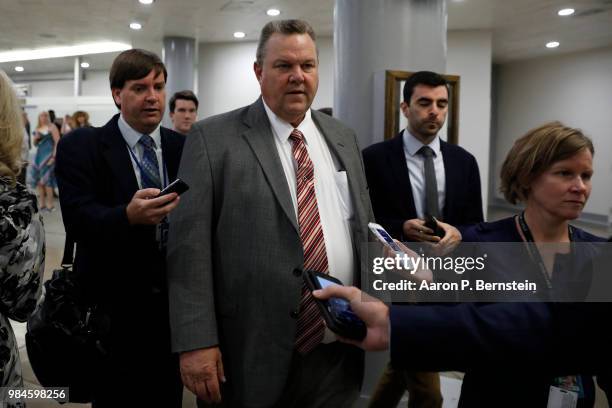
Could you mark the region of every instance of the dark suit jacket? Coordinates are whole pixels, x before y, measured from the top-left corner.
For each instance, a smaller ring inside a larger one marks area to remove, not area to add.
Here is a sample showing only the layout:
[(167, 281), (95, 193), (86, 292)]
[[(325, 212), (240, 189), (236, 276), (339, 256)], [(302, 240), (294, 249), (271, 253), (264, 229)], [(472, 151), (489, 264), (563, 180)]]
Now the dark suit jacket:
[[(549, 386), (555, 376), (598, 373), (609, 366), (605, 355), (610, 355), (609, 349), (600, 338), (604, 330), (598, 330), (611, 308), (606, 304), (544, 303), (467, 303), (448, 305), (393, 306), (390, 311), (391, 327), (391, 357), (395, 365), (409, 364), (411, 368), (442, 371), (455, 370), (466, 371), (460, 402), (461, 407), (498, 406), (502, 407), (529, 406), (545, 406)], [(476, 225), (462, 231), (464, 239), (474, 242), (513, 242), (521, 239), (516, 230), (513, 217), (495, 222)], [(574, 242), (595, 242), (603, 240), (575, 227)], [(593, 381), (586, 375), (583, 379), (586, 390), (593, 391)], [(506, 269), (513, 268), (510, 261)], [(591, 266), (585, 263), (585, 269)]]
[[(287, 381), (295, 342), (297, 310), (303, 281), (303, 247), (286, 177), (277, 151), (271, 127), (261, 98), (251, 105), (196, 123), (188, 136), (179, 174), (191, 187), (189, 194), (172, 215), (168, 249), (169, 284), (173, 347), (176, 352), (217, 345), (221, 348), (227, 381), (223, 389), (223, 400), (232, 407), (270, 407), (278, 400)], [(367, 224), (372, 217), (360, 153), (354, 132), (333, 118), (313, 110), (312, 118), (347, 177), (346, 193), (350, 194), (354, 215), (344, 214), (350, 224), (355, 256), (355, 285), (359, 284), (360, 266), (365, 269), (366, 259), (362, 249), (368, 238)]]
[[(402, 226), (406, 220), (417, 218), (410, 179), (404, 151), (402, 131), (394, 138), (374, 144), (363, 150), (363, 157), (371, 200), (376, 220), (394, 237), (398, 239), (404, 238)], [(440, 140), (445, 170), (445, 205), (442, 210), (443, 216), (443, 221), (455, 226), (477, 223), (483, 220), (481, 189), (479, 170), (475, 158), (468, 152), (459, 146), (450, 144)]]
[[(102, 128), (78, 128), (60, 140), (57, 151), (56, 172), (59, 188), (63, 219), (66, 231), (77, 243), (74, 268), (81, 273), (88, 294), (110, 318), (110, 332), (105, 344), (111, 351), (111, 365), (120, 379), (123, 369), (127, 378), (129, 369), (133, 378), (147, 378), (163, 370), (159, 359), (170, 353), (167, 291), (164, 254), (158, 249), (154, 226), (133, 226), (128, 223), (126, 207), (139, 187), (124, 139), (118, 127), (118, 114)], [(185, 136), (161, 127), (162, 151), (170, 182), (176, 178)], [(156, 367), (153, 371), (146, 367)]]

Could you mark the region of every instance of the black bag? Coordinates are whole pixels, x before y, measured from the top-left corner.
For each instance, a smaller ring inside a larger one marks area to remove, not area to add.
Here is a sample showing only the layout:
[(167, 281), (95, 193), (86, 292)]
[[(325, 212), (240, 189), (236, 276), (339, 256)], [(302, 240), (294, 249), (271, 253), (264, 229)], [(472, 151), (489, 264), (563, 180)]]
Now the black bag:
[(73, 244), (67, 237), (61, 269), (54, 270), (51, 279), (44, 283), (45, 289), (45, 296), (28, 321), (25, 339), (28, 355), (33, 371), (43, 387), (69, 387), (69, 402), (84, 403), (91, 402), (93, 385), (102, 360), (107, 354), (102, 341), (102, 333), (107, 332), (108, 319), (103, 318), (84, 292), (76, 271), (72, 271), (72, 250)]

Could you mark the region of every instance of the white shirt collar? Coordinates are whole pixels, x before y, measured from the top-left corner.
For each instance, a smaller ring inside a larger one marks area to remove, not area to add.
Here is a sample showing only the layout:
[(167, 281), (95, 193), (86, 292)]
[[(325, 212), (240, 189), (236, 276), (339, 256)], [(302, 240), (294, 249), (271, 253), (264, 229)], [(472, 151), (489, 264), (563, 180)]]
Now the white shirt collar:
[[(404, 148), (411, 156), (415, 156), (420, 149), (425, 145), (418, 139), (406, 128), (403, 133), (403, 140)], [(441, 154), (440, 145), (440, 140), (437, 134), (434, 139), (427, 145), (434, 151), (434, 155), (437, 157)]]
[[(277, 116), (268, 106), (262, 98), (262, 101), (273, 131), (274, 136), (284, 143), (288, 142), (289, 137), (295, 128), (289, 123)], [(298, 125), (297, 129), (303, 133), (306, 145), (308, 145), (308, 136), (310, 132), (307, 131), (313, 124), (311, 116), (311, 110), (308, 109), (302, 122)]]
[[(141, 133), (132, 128), (125, 120), (121, 114), (118, 121), (118, 126), (125, 140), (129, 147), (133, 150), (139, 141), (143, 133)], [(161, 148), (161, 134), (160, 130), (161, 124), (157, 124), (159, 125), (149, 134), (153, 139), (157, 149)]]

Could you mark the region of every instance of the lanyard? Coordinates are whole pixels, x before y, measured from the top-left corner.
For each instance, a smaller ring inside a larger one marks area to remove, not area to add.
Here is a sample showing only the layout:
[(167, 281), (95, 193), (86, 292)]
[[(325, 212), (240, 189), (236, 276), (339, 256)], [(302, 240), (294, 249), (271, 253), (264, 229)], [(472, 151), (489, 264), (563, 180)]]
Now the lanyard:
[[(525, 238), (525, 240), (528, 244), (526, 246), (531, 258), (536, 262), (540, 270), (542, 277), (543, 277), (547, 287), (549, 290), (553, 287), (545, 265), (543, 260), (538, 250), (533, 247), (535, 246), (528, 243), (534, 243), (533, 236), (525, 220), (524, 211), (518, 216), (519, 224)], [(573, 228), (570, 226), (568, 226), (568, 233), (570, 242), (574, 241), (573, 240)]]
[[(141, 176), (141, 185), (142, 183), (142, 174), (144, 171), (143, 167), (139, 160), (137, 158), (131, 147), (126, 143), (126, 144), (131, 155), (131, 156), (137, 165), (139, 169)], [(166, 187), (168, 183), (167, 182), (167, 173), (166, 168), (164, 164), (165, 162), (164, 158), (163, 149), (162, 150), (162, 163), (163, 173), (162, 188)]]

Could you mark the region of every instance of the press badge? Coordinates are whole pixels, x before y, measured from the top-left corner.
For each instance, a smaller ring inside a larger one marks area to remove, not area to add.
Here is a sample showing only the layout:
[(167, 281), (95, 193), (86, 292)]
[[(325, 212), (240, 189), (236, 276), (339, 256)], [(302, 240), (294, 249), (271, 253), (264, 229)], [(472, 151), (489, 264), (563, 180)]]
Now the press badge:
[(550, 386), (549, 398), (548, 399), (547, 408), (576, 408), (578, 401), (578, 395), (576, 392), (568, 390), (554, 386)]

